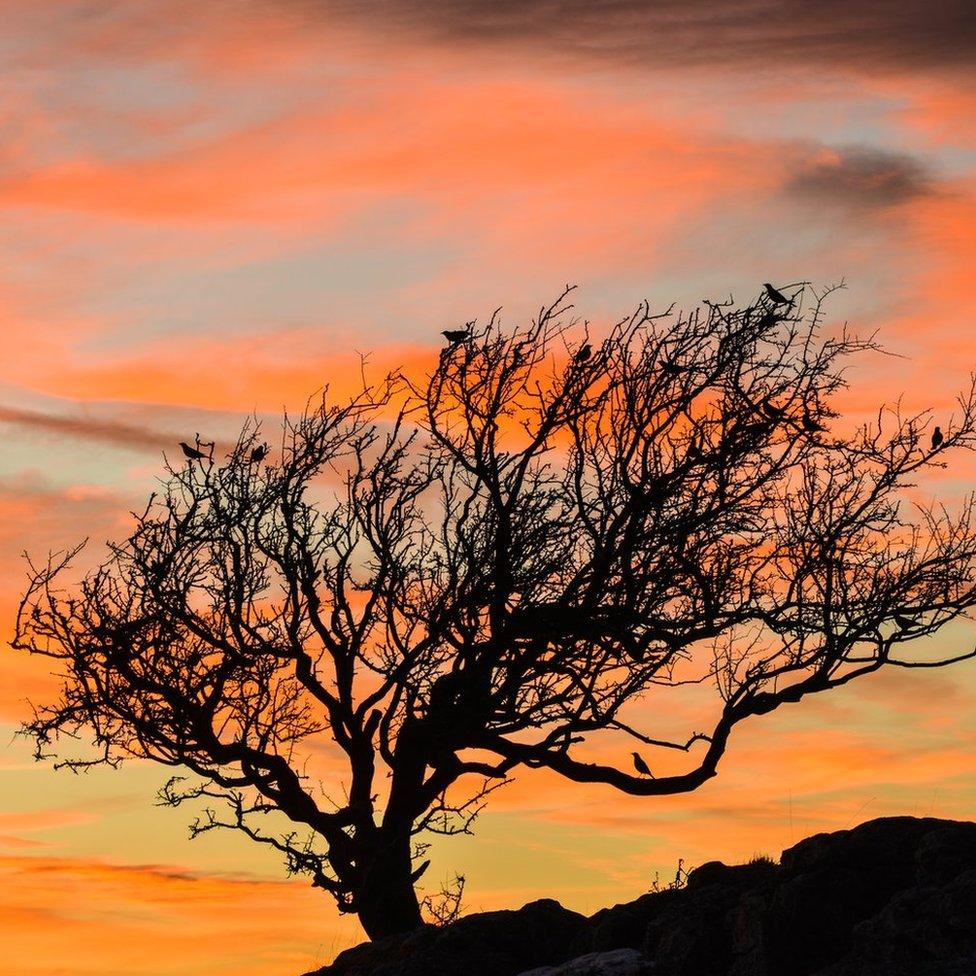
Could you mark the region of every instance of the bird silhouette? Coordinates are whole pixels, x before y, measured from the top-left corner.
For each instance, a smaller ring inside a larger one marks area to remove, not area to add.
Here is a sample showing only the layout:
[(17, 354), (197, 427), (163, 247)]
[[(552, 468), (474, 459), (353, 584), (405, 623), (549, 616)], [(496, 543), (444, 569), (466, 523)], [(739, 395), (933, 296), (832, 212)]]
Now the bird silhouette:
[(590, 344), (586, 343), (578, 350), (574, 357), (574, 363), (582, 363), (590, 359), (592, 352), (592, 348)]
[(770, 300), (775, 305), (787, 305), (792, 304), (792, 301), (784, 295), (771, 284), (767, 282), (764, 286), (766, 293)]
[(632, 753), (633, 759), (633, 764), (638, 774), (652, 778), (655, 778), (644, 760), (637, 751)]
[(760, 329), (766, 329), (771, 328), (783, 320), (784, 316), (774, 311), (770, 310), (761, 315), (757, 323)]
[(686, 459), (692, 462), (700, 460), (703, 455), (703, 449), (700, 442), (696, 438), (691, 441), (688, 446), (686, 452)]
[(181, 440), (180, 445), (182, 451), (187, 458), (191, 460), (198, 460), (203, 459), (207, 456), (202, 452), (186, 443)]
[(773, 420), (781, 420), (785, 414), (785, 410), (775, 405), (770, 400), (766, 400), (761, 404), (761, 408), (766, 415), (768, 417)]
[(463, 330), (442, 330), (442, 334), (448, 341), (451, 345), (455, 345), (464, 341), (469, 338), (469, 331), (465, 329)]
[(262, 444), (253, 449), (250, 454), (250, 459), (252, 462), (259, 463), (264, 460), (268, 452), (268, 445)]
[(819, 432), (823, 432), (826, 428), (808, 413), (805, 412), (801, 422), (804, 429), (809, 433), (814, 434)]
[(667, 361), (663, 361), (661, 364), (661, 370), (665, 375), (674, 376), (680, 375), (684, 370), (684, 368), (678, 364)]
[(895, 614), (892, 618), (900, 630), (909, 630), (916, 622), (912, 619), (900, 614)]
[(933, 452), (939, 449), (944, 444), (944, 435), (940, 427), (936, 426), (933, 431), (931, 441), (931, 449)]

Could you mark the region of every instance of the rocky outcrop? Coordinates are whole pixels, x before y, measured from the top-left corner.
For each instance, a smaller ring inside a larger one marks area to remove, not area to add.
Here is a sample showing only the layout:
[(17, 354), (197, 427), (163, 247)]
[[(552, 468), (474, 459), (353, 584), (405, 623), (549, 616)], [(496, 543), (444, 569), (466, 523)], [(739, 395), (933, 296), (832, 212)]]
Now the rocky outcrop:
[(427, 928), (405, 936), (348, 950), (315, 976), (593, 976), (965, 976), (976, 974), (976, 824), (904, 817), (873, 820), (851, 830), (813, 836), (784, 851), (778, 864), (763, 860), (733, 867), (713, 861), (692, 871), (684, 888), (648, 894), (585, 918), (547, 899), (515, 911), (471, 915), (443, 929)]
[(561, 963), (572, 958), (574, 946), (586, 922), (585, 917), (562, 907), (557, 901), (545, 899), (531, 903), (518, 910), (483, 913), (467, 916), (444, 928), (426, 927), (415, 932), (357, 946), (340, 954), (333, 964), (308, 976), (516, 976), (528, 969)]
[(653, 964), (648, 962), (641, 952), (631, 949), (618, 949), (605, 952), (591, 953), (578, 957), (560, 965), (539, 968), (520, 974), (520, 976), (643, 976), (643, 974), (653, 974)]

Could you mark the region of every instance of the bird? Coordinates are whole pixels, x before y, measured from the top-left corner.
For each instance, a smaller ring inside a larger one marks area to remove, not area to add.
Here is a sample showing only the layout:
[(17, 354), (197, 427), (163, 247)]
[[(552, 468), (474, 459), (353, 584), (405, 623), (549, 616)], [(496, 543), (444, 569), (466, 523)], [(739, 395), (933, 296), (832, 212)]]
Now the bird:
[(632, 753), (633, 759), (633, 764), (638, 773), (643, 776), (654, 777), (646, 763), (637, 751)]
[(203, 459), (207, 456), (202, 452), (186, 443), (187, 442), (180, 441), (180, 446), (185, 456), (190, 460), (198, 460)]
[(940, 426), (936, 426), (933, 431), (931, 441), (931, 449), (933, 452), (939, 449), (943, 444), (945, 438)]
[(577, 352), (574, 357), (574, 363), (582, 363), (590, 359), (592, 352), (592, 348), (589, 343), (585, 343)]
[(759, 328), (763, 330), (771, 328), (783, 320), (784, 316), (771, 310), (764, 313), (759, 319), (757, 323)]
[(808, 413), (805, 412), (801, 422), (804, 429), (809, 433), (814, 434), (819, 432), (823, 432), (826, 428)]
[(900, 630), (909, 630), (916, 622), (912, 619), (900, 614), (895, 614), (892, 618)]
[(777, 406), (769, 400), (764, 400), (761, 406), (763, 411), (771, 420), (781, 420), (785, 413), (784, 409)]
[(252, 462), (259, 463), (264, 460), (268, 452), (268, 447), (264, 443), (251, 450), (250, 459)]
[(685, 370), (681, 365), (667, 361), (663, 361), (661, 364), (661, 370), (665, 375), (674, 376), (680, 375)]
[(456, 345), (464, 341), (469, 338), (469, 332), (466, 330), (442, 330), (442, 334), (448, 341), (451, 346)]
[(697, 438), (691, 441), (688, 446), (686, 452), (686, 457), (688, 461), (694, 462), (700, 459), (703, 455), (703, 449)]
[(767, 282), (764, 286), (767, 295), (774, 305), (792, 304), (792, 301), (784, 295), (771, 284)]

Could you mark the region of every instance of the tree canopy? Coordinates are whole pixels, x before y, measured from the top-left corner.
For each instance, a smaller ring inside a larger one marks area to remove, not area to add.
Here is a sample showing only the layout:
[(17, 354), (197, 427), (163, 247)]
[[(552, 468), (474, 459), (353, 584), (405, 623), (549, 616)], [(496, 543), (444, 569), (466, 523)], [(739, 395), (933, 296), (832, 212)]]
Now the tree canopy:
[[(339, 403), (327, 396), (282, 424), (280, 441), (269, 446), (252, 420), (228, 451), (199, 444), (172, 463), (126, 539), (80, 579), (71, 571), (77, 548), (33, 564), (17, 623), (14, 646), (54, 658), (65, 677), (60, 700), (38, 707), (29, 727), (39, 751), (73, 767), (144, 757), (180, 770), (161, 794), (166, 803), (205, 802), (194, 832), (230, 827), (280, 851), (292, 871), (306, 873), (375, 937), (421, 924), (416, 888), (428, 834), (467, 832), (490, 792), (526, 767), (644, 797), (691, 791), (714, 776), (737, 723), (883, 668), (931, 667), (973, 656), (968, 650), (937, 659), (910, 646), (976, 606), (976, 534), (971, 497), (952, 507), (912, 502), (908, 493), (920, 473), (976, 442), (976, 392), (969, 386), (933, 448), (930, 416), (889, 406), (859, 427), (834, 413), (851, 359), (878, 346), (823, 321), (823, 294), (803, 286), (786, 296), (771, 288), (750, 304), (706, 303), (689, 313), (640, 309), (597, 335), (573, 317), (568, 291), (525, 326), (507, 328), (499, 316), (447, 333), (448, 342), (426, 378), (394, 375)], [(659, 731), (674, 695), (692, 685), (712, 704), (708, 722), (674, 737)], [(63, 752), (65, 736), (91, 739), (95, 753)], [(681, 755), (680, 769), (654, 774), (662, 754)]]

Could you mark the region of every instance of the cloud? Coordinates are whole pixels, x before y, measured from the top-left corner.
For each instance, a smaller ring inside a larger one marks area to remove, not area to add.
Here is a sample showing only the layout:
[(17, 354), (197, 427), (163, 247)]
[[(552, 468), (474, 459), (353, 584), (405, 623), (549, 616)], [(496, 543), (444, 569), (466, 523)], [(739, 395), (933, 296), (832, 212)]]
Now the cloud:
[[(181, 0), (147, 0), (143, 4), (104, 3), (96, 9), (81, 0), (50, 0), (56, 14), (18, 18), (32, 35), (31, 49), (20, 56), (25, 65), (48, 64), (53, 53), (64, 54), (63, 72), (90, 55), (110, 51), (127, 65), (130, 74), (174, 53), (205, 68), (213, 76), (244, 70), (283, 79), (295, 71), (295, 62), (276, 41), (285, 38), (305, 53), (323, 36), (340, 36), (343, 21), (362, 28), (369, 35), (401, 42), (405, 31), (446, 44), (554, 54), (561, 57), (672, 67), (730, 66), (775, 67), (847, 65), (856, 69), (960, 69), (976, 61), (976, 21), (967, 0), (863, 0), (857, 4), (844, 0), (628, 0), (214, 0), (205, 6)], [(172, 91), (166, 107), (180, 110), (179, 91)]]
[[(66, 973), (106, 976), (159, 976), (162, 972), (196, 976), (233, 973), (242, 976), (305, 971), (324, 962), (335, 952), (358, 939), (354, 921), (329, 916), (324, 897), (303, 881), (277, 882), (247, 875), (224, 876), (162, 865), (113, 864), (99, 859), (0, 855), (0, 929), (4, 934), (4, 961), (9, 971), (31, 976), (51, 976)], [(268, 905), (284, 906), (286, 912), (268, 911)]]
[(814, 202), (868, 209), (897, 206), (938, 192), (931, 172), (916, 158), (906, 154), (863, 146), (850, 146), (837, 149), (825, 149), (806, 162), (786, 183), (786, 192), (793, 197)]
[(71, 437), (92, 440), (116, 446), (141, 450), (171, 448), (176, 440), (173, 435), (158, 432), (147, 427), (88, 417), (76, 417), (49, 414), (38, 411), (0, 406), (0, 423), (13, 425), (29, 430), (46, 431)]
[(0, 810), (0, 847), (38, 847), (50, 842), (29, 838), (22, 835), (48, 831), (54, 829), (88, 824), (94, 819), (89, 811), (62, 809), (32, 809), (28, 811), (10, 811)]
[(868, 0), (855, 4), (840, 0), (810, 3), (805, 0), (762, 0), (752, 3), (729, 3), (722, 0), (562, 0), (354, 0), (291, 0), (285, 8), (328, 11), (371, 23), (379, 34), (408, 28), (447, 43), (526, 47), (587, 58), (670, 66), (781, 66), (845, 64), (857, 68), (960, 68), (976, 61), (976, 19), (967, 0), (933, 0), (929, 4), (899, 0)]

